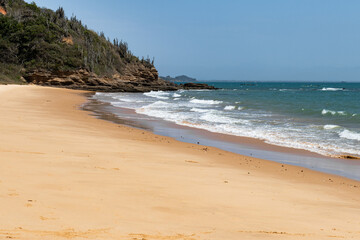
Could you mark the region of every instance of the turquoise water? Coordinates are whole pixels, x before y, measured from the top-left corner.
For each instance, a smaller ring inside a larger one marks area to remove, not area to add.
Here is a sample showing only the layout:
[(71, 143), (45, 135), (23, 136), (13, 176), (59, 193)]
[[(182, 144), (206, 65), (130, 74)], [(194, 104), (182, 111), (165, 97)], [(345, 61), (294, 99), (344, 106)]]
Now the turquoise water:
[(114, 106), (133, 109), (138, 113), (151, 118), (158, 118), (179, 124), (232, 135), (250, 137), (260, 139), (272, 144), (303, 149), (329, 156), (350, 155), (360, 156), (360, 83), (276, 83), (246, 82), (209, 82), (222, 90), (208, 91), (180, 90), (176, 92), (124, 93), (97, 93), (94, 97), (99, 100), (108, 102)]

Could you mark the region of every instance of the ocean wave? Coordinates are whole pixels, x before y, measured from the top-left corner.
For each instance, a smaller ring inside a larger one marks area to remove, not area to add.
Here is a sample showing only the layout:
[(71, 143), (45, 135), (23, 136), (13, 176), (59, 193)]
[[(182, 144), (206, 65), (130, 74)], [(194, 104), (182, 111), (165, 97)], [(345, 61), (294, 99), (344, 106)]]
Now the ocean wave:
[(222, 103), (222, 101), (212, 100), (202, 100), (194, 98), (195, 99), (190, 100), (191, 103), (203, 104), (212, 105), (218, 104)]
[(170, 93), (165, 92), (161, 91), (150, 91), (152, 92), (147, 92), (143, 94), (146, 96), (151, 97), (159, 99), (164, 99), (162, 100), (169, 99), (168, 95), (169, 97)]
[(100, 92), (96, 92), (94, 96), (103, 96), (107, 94), (107, 93)]
[(174, 93), (173, 96), (174, 98), (178, 98), (182, 96), (181, 95), (176, 93)]
[(182, 119), (183, 116), (176, 114), (174, 114), (169, 111), (154, 108), (144, 107), (142, 108), (134, 110), (136, 111), (136, 113), (144, 114), (151, 117), (154, 117), (169, 121), (175, 122)]
[(193, 108), (189, 110), (193, 112), (203, 113), (211, 111), (212, 110), (207, 109)]
[(156, 108), (163, 107), (161, 108), (166, 107), (167, 107), (171, 104), (163, 101), (157, 101), (148, 105), (143, 106), (142, 108)]
[(327, 130), (336, 129), (334, 128), (338, 128), (341, 126), (335, 125), (328, 124), (330, 125), (325, 125), (324, 124), (323, 129)]
[(144, 114), (151, 117), (154, 117), (169, 121), (171, 121), (177, 123), (180, 121), (184, 121), (188, 119), (189, 118), (188, 114), (180, 113), (182, 112), (176, 113), (168, 110), (171, 104), (161, 101), (157, 101), (157, 102), (135, 109), (136, 113)]
[(237, 119), (229, 117), (219, 115), (212, 113), (206, 113), (200, 117), (200, 119), (206, 121), (210, 123), (223, 123), (230, 124), (239, 123), (246, 124), (250, 121), (239, 119)]
[(329, 88), (331, 87), (327, 88), (325, 87), (320, 90), (322, 91), (341, 91), (345, 89), (343, 88)]
[(119, 97), (112, 97), (122, 102), (142, 102), (137, 100), (125, 98)]
[(351, 140), (355, 140), (360, 141), (360, 133), (350, 131), (346, 129), (342, 131), (339, 135), (341, 138), (345, 138)]
[(346, 115), (348, 114), (344, 111), (336, 111), (325, 109), (323, 109), (321, 113), (323, 115), (331, 114), (332, 115)]
[(225, 105), (224, 110), (235, 110), (236, 108), (236, 106), (234, 106), (228, 105), (230, 106), (226, 106)]

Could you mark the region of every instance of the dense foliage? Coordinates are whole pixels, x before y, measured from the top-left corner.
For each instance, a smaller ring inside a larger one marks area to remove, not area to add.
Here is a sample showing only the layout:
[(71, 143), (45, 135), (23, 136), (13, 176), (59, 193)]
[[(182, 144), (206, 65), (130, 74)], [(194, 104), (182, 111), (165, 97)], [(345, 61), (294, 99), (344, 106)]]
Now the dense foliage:
[(86, 27), (74, 16), (69, 19), (65, 16), (64, 10), (60, 8), (56, 11), (38, 7), (35, 3), (28, 4), (22, 0), (0, 0), (0, 6), (7, 11), (6, 15), (0, 14), (0, 76), (7, 75), (6, 71), (14, 72), (15, 77), (19, 76), (19, 70), (26, 71), (37, 69), (41, 69), (53, 71), (63, 71), (81, 69), (86, 69), (99, 75), (110, 75), (116, 73), (122, 73), (126, 64), (140, 61), (150, 68), (154, 65), (149, 59), (145, 59), (140, 60), (129, 51), (127, 43), (116, 39), (112, 42), (108, 39), (106, 39), (103, 33), (98, 34)]

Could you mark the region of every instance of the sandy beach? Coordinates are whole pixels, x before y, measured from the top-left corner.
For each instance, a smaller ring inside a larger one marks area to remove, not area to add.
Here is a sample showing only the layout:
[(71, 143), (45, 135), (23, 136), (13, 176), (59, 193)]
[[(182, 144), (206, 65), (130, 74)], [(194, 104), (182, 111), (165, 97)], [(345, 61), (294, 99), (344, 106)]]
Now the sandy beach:
[(2, 85), (0, 89), (0, 239), (162, 239), (237, 239), (360, 239), (360, 182), (298, 167), (247, 157), (210, 147), (185, 143), (137, 129), (97, 119), (79, 108), (87, 99), (82, 91), (31, 86)]

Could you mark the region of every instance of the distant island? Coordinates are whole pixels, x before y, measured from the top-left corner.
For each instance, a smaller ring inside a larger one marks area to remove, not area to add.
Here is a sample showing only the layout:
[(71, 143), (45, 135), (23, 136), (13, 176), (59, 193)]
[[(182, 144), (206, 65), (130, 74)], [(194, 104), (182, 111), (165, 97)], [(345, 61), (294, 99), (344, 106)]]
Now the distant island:
[(196, 82), (197, 80), (197, 79), (189, 77), (185, 75), (182, 75), (178, 76), (174, 77), (174, 78), (170, 76), (165, 76), (167, 77), (160, 76), (160, 78), (168, 81), (175, 82)]

